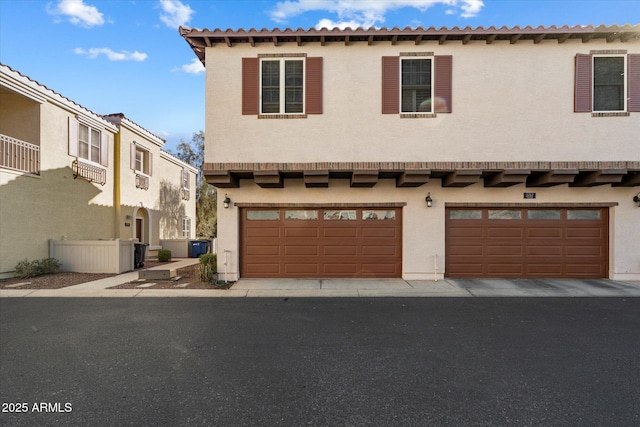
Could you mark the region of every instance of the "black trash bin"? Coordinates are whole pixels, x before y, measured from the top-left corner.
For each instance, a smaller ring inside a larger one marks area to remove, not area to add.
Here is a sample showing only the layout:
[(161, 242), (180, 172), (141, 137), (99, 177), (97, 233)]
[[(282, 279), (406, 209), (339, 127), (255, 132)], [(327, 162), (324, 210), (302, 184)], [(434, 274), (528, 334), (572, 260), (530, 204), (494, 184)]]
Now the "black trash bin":
[(146, 253), (146, 247), (149, 245), (145, 243), (135, 243), (134, 258), (134, 269), (138, 269), (143, 267), (144, 265), (144, 261)]
[(188, 256), (194, 258), (198, 258), (199, 256), (208, 252), (209, 241), (205, 240), (193, 240), (189, 242), (188, 251)]

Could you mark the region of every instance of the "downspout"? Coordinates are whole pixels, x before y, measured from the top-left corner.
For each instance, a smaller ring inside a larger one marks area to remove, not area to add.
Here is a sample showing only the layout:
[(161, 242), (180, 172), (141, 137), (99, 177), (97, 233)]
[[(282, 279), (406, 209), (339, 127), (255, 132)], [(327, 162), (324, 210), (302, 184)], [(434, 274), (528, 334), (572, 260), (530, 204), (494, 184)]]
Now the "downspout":
[(118, 125), (118, 132), (114, 134), (114, 192), (113, 196), (114, 210), (114, 236), (117, 240), (121, 238), (121, 230), (120, 226), (121, 220), (121, 198), (120, 177), (121, 157), (120, 153), (121, 137), (120, 128)]

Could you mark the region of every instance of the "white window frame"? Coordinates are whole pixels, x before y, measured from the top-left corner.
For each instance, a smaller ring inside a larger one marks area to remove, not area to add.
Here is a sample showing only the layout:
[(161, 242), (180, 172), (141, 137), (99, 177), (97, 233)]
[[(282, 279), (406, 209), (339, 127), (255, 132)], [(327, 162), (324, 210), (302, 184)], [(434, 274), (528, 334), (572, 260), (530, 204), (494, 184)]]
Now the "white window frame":
[[(435, 55), (419, 55), (417, 56), (399, 56), (399, 71), (398, 69), (399, 76), (399, 110), (400, 114), (416, 114), (420, 113), (427, 114), (433, 114), (435, 105), (433, 101), (435, 98), (434, 92), (435, 92)], [(402, 99), (403, 97), (402, 66), (404, 60), (430, 60), (431, 62), (430, 85), (432, 102), (430, 111), (403, 111), (403, 106)]]
[[(86, 123), (78, 122), (77, 157), (82, 159), (87, 162), (103, 167), (101, 163), (102, 147), (102, 131), (94, 128)], [(82, 129), (83, 127), (87, 129), (87, 133), (88, 141), (82, 141), (81, 137)], [(87, 144), (87, 157), (82, 156), (81, 144)], [(92, 147), (97, 147), (97, 160), (92, 160)], [(96, 132), (97, 142), (94, 140), (93, 133)]]
[(189, 181), (190, 181), (189, 171), (187, 169), (183, 169), (181, 172), (181, 187), (186, 190), (190, 189)]
[[(597, 113), (618, 113), (627, 112), (628, 104), (628, 91), (627, 84), (628, 86), (627, 66), (627, 54), (593, 54), (591, 62), (592, 72), (591, 74), (592, 78), (591, 84), (592, 92), (592, 112)], [(619, 58), (623, 58), (623, 97), (622, 95), (623, 103), (623, 110), (596, 110), (595, 107), (596, 103), (595, 76), (595, 66), (596, 58), (604, 58), (602, 57)]]
[[(150, 176), (149, 171), (149, 150), (146, 149), (137, 144), (136, 143), (135, 152), (136, 157), (135, 160), (135, 172), (146, 176)], [(138, 161), (138, 157), (139, 153), (141, 156), (140, 162)], [(138, 169), (138, 163), (140, 163), (140, 169)]]
[[(290, 56), (286, 57), (268, 57), (260, 58), (259, 75), (259, 107), (260, 115), (299, 115), (306, 114), (306, 61), (306, 57)], [(285, 61), (300, 61), (302, 65), (302, 111), (289, 113), (285, 112), (286, 107), (285, 100), (286, 95), (285, 86)], [(265, 61), (278, 62), (280, 63), (279, 83), (279, 112), (275, 113), (269, 113), (263, 112), (263, 85), (262, 87), (263, 64)]]
[(189, 217), (183, 217), (182, 220), (182, 238), (187, 238), (187, 239), (191, 237), (191, 218)]

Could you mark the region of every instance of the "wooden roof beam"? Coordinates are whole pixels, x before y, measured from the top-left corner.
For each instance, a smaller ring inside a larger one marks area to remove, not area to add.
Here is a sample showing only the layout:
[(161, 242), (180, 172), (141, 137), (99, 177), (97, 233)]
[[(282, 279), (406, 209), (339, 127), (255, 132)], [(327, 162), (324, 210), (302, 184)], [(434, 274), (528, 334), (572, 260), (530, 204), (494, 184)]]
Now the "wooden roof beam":
[(519, 184), (525, 183), (527, 179), (531, 172), (529, 169), (514, 169), (510, 170), (506, 170), (498, 172), (492, 175), (488, 176), (484, 178), (484, 187), (507, 187)]
[(478, 169), (460, 169), (462, 170), (457, 170), (446, 175), (442, 178), (442, 187), (465, 187), (479, 182), (480, 178), (482, 174), (482, 170)]
[(423, 185), (427, 183), (430, 177), (431, 171), (429, 170), (404, 170), (396, 179), (396, 187), (418, 187)]
[(622, 179), (627, 173), (627, 169), (603, 169), (595, 171), (588, 171), (580, 173), (573, 182), (568, 185), (571, 187), (589, 187), (608, 184), (620, 183)]
[(304, 183), (306, 188), (325, 188), (329, 186), (329, 170), (309, 170), (303, 172), (303, 177)]
[(378, 170), (366, 170), (354, 170), (352, 174), (351, 178), (350, 187), (371, 187), (375, 186), (378, 182)]
[(255, 183), (262, 188), (284, 188), (283, 180), (278, 170), (262, 170), (260, 171), (254, 171), (253, 175)]
[(526, 186), (529, 187), (549, 187), (557, 185), (572, 183), (579, 171), (576, 169), (558, 169), (554, 170), (548, 171), (538, 175), (532, 175), (527, 179)]
[(203, 172), (206, 182), (218, 188), (239, 188), (239, 179), (233, 174), (229, 171), (220, 171), (204, 170)]

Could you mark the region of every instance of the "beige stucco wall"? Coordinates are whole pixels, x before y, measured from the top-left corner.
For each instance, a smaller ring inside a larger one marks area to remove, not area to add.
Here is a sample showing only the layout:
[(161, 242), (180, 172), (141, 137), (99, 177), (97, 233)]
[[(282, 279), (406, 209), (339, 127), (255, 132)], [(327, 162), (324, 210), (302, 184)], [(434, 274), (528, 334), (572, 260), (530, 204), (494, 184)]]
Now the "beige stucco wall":
[[(47, 102), (39, 107), (39, 135), (41, 155), (41, 172), (38, 177), (0, 169), (0, 274), (12, 271), (17, 261), (27, 258), (31, 260), (49, 257), (48, 239), (74, 239), (107, 239), (115, 237), (112, 202), (114, 188), (113, 171), (114, 158), (112, 150), (109, 155), (106, 185), (93, 184), (81, 178), (73, 179), (72, 163), (74, 158), (68, 155), (68, 119), (76, 114)], [(108, 141), (111, 147), (114, 142), (114, 134), (107, 129)]]
[[(445, 206), (449, 203), (525, 203), (523, 192), (536, 192), (535, 203), (620, 203), (610, 209), (610, 266), (609, 278), (623, 280), (640, 280), (640, 241), (637, 228), (638, 208), (632, 199), (637, 190), (630, 188), (612, 188), (608, 186), (589, 188), (569, 188), (565, 185), (546, 188), (526, 188), (523, 184), (507, 188), (484, 188), (481, 183), (464, 188), (441, 188), (439, 179), (417, 188), (395, 188), (395, 180), (381, 180), (374, 188), (349, 188), (349, 180), (331, 180), (329, 188), (305, 188), (302, 180), (287, 180), (284, 189), (263, 189), (248, 181), (243, 181), (240, 188), (226, 190), (234, 204), (228, 210), (222, 207), (222, 197), (218, 197), (218, 270), (224, 272), (224, 251), (228, 249), (230, 262), (229, 266), (230, 280), (238, 279), (239, 247), (239, 208), (234, 203), (274, 203), (280, 204), (295, 203), (324, 204), (335, 203), (351, 203), (355, 204), (404, 202), (402, 239), (403, 267), (403, 278), (431, 280), (435, 277), (442, 279), (444, 274), (445, 236)], [(433, 207), (428, 208), (424, 200), (428, 191), (434, 200)], [(434, 257), (438, 270), (434, 272)]]
[[(628, 117), (593, 118), (590, 113), (573, 113), (575, 55), (593, 50), (625, 49), (630, 53), (640, 53), (640, 40), (608, 43), (601, 41), (583, 43), (579, 40), (569, 40), (561, 44), (556, 41), (522, 41), (517, 43), (472, 41), (465, 45), (459, 42), (416, 44), (412, 42), (367, 44), (359, 41), (346, 46), (342, 43), (310, 43), (298, 46), (294, 43), (248, 45), (220, 46), (206, 48), (206, 123), (207, 139), (206, 162), (306, 162), (329, 161), (487, 161), (640, 160), (640, 122), (636, 113)], [(241, 115), (241, 58), (267, 53), (299, 53), (323, 57), (323, 114), (295, 120), (269, 120)], [(397, 115), (381, 114), (381, 57), (397, 55), (403, 52), (432, 52), (437, 55), (453, 55), (453, 114), (438, 114), (436, 118), (402, 119)]]
[[(119, 226), (120, 238), (135, 238), (135, 217), (143, 218), (152, 227), (145, 229), (143, 240), (151, 246), (159, 246), (162, 239), (182, 238), (182, 218), (187, 217), (192, 219), (192, 231), (191, 238), (195, 237), (195, 172), (190, 172), (190, 184), (191, 192), (189, 200), (183, 200), (180, 194), (182, 166), (161, 151), (161, 145), (125, 126), (120, 126), (120, 156), (121, 160), (120, 177), (121, 189), (120, 200), (121, 204)], [(136, 187), (135, 182), (136, 172), (130, 168), (131, 150), (131, 145), (134, 141), (140, 144), (152, 153), (152, 174), (149, 179), (149, 187), (147, 191)], [(133, 218), (127, 220), (127, 214)]]
[(40, 145), (40, 103), (21, 96), (3, 87), (0, 87), (0, 134), (4, 134), (28, 143), (36, 145)]

